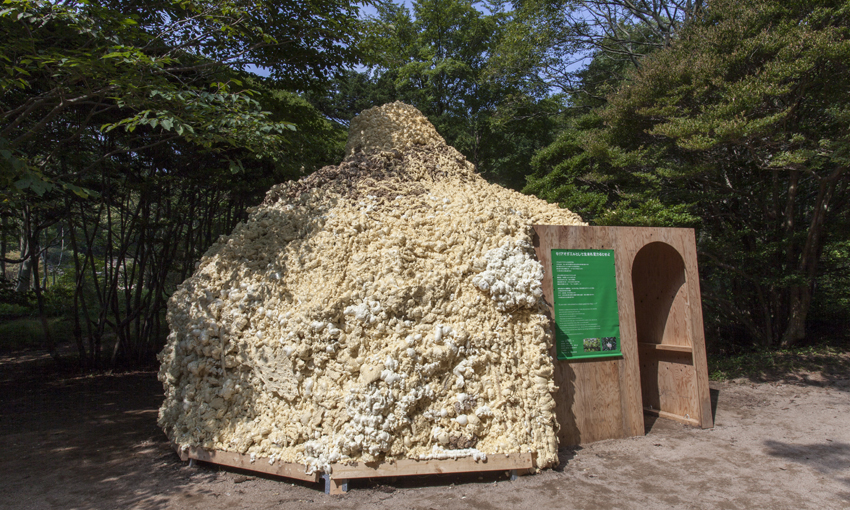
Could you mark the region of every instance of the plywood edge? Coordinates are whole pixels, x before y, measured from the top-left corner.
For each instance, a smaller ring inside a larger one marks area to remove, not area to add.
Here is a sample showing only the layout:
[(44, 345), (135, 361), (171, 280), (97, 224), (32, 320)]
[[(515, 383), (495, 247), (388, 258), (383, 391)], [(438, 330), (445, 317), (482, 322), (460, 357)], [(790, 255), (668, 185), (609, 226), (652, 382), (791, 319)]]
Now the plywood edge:
[[(615, 257), (618, 304), (621, 332), (621, 357), (602, 359), (555, 361), (555, 383), (561, 388), (555, 397), (557, 401), (556, 410), (561, 427), (558, 436), (561, 445), (575, 445), (600, 440), (642, 435), (644, 431), (636, 339), (633, 322), (627, 312), (631, 307), (630, 280), (623, 277), (629, 273), (631, 261), (624, 253), (618, 229), (611, 227), (574, 226), (533, 224), (535, 251), (546, 273), (543, 283), (544, 299), (550, 309), (554, 300), (551, 278), (551, 249), (614, 249)], [(573, 377), (599, 378), (594, 365), (606, 365), (607, 361), (616, 362), (617, 374), (604, 384), (607, 391), (617, 394), (607, 402), (617, 401), (616, 413), (611, 406), (598, 407), (597, 403), (599, 395), (585, 390), (585, 386)]]
[(252, 462), (249, 455), (232, 452), (210, 450), (194, 447), (184, 449), (172, 443), (182, 461), (191, 460), (197, 460), (234, 468), (311, 482), (319, 482), (319, 473), (306, 474), (304, 465), (296, 463), (288, 463), (277, 460), (270, 464), (268, 458), (257, 458)]
[(486, 460), (479, 461), (469, 457), (454, 459), (433, 459), (425, 460), (407, 459), (371, 465), (362, 462), (351, 465), (347, 464), (332, 464), (331, 469), (331, 479), (350, 479), (382, 477), (443, 474), (511, 470), (528, 470), (534, 468), (534, 461), (532, 453), (515, 453), (510, 455), (504, 454), (488, 454)]
[(684, 243), (686, 270), (689, 278), (692, 283), (689, 287), (691, 293), (690, 300), (692, 313), (691, 320), (694, 367), (696, 368), (697, 398), (700, 408), (700, 427), (705, 428), (712, 428), (714, 424), (714, 417), (712, 411), (709, 383), (707, 357), (702, 309), (701, 291), (699, 277), (695, 234), (692, 230)]
[(623, 429), (626, 436), (637, 436), (645, 434), (639, 362), (639, 350), (635, 316), (635, 308), (633, 284), (631, 275), (634, 255), (631, 251), (631, 240), (627, 235), (630, 231), (619, 228), (612, 228), (610, 232), (613, 239), (613, 245), (617, 267), (617, 284), (618, 304), (620, 320), (621, 347), (624, 358), (620, 377), (621, 395), (621, 406), (623, 410)]
[(695, 419), (689, 417), (681, 416), (671, 413), (654, 409), (648, 408), (644, 408), (644, 412), (653, 416), (656, 416), (661, 418), (668, 419), (696, 427), (700, 427), (701, 425), (699, 421)]

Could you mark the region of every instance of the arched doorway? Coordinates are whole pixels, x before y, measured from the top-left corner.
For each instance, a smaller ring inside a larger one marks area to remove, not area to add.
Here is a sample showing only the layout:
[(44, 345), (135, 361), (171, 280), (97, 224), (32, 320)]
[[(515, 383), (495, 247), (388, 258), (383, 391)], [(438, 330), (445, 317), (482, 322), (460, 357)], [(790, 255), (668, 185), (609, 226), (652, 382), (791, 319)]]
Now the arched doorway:
[(641, 248), (635, 256), (632, 268), (632, 278), (642, 397), (644, 411), (654, 415), (699, 426), (699, 406), (690, 325), (690, 310), (688, 286), (684, 260), (677, 250), (664, 242), (652, 242)]

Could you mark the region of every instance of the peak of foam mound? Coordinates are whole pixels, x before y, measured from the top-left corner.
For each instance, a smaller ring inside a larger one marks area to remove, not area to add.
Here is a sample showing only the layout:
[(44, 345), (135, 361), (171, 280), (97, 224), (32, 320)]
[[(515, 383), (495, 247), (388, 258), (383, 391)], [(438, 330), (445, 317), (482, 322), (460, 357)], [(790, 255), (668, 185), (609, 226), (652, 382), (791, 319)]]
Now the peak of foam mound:
[(274, 186), (259, 207), (249, 209), (249, 219), (221, 238), (204, 255), (195, 273), (178, 287), (168, 304), (171, 333), (159, 360), (166, 396), (158, 421), (174, 443), (303, 463), (310, 469), (326, 470), (335, 462), (380, 462), (406, 458), (425, 459), (535, 451), (540, 468), (558, 463), (550, 349), (553, 338), (539, 289), (543, 272), (531, 246), (532, 224), (582, 224), (577, 215), (537, 199), (485, 182), (456, 149), (446, 145), (423, 116), (410, 106), (395, 103), (361, 113), (349, 140), (351, 153), (340, 165), (326, 167), (302, 180)]
[(398, 101), (369, 109), (362, 112), (351, 121), (349, 129), (349, 135), (345, 151), (346, 156), (350, 156), (357, 152), (369, 154), (382, 151), (401, 150), (415, 146), (436, 145), (444, 145), (445, 141), (426, 117), (414, 107), (401, 102)]

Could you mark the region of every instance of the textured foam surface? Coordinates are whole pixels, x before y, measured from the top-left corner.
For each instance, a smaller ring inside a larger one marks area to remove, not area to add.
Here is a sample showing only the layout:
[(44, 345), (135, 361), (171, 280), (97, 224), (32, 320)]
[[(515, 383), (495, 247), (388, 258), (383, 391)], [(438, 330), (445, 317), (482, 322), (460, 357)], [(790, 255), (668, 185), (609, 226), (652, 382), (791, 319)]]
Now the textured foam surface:
[(542, 270), (531, 245), (531, 224), (582, 224), (577, 215), (537, 199), (486, 183), (458, 151), (446, 145), (424, 116), (410, 106), (397, 103), (365, 111), (351, 123), (348, 156), (339, 166), (326, 167), (299, 181), (273, 186), (262, 205), (249, 209), (250, 219), (209, 248), (193, 276), (181, 285), (169, 302), (168, 317), (171, 333), (159, 360), (166, 396), (158, 422), (176, 444), (239, 452), (326, 470), (334, 462), (424, 458), (485, 457), (489, 453), (537, 452), (538, 465), (545, 468), (558, 462), (552, 379), (551, 332), (540, 301)]

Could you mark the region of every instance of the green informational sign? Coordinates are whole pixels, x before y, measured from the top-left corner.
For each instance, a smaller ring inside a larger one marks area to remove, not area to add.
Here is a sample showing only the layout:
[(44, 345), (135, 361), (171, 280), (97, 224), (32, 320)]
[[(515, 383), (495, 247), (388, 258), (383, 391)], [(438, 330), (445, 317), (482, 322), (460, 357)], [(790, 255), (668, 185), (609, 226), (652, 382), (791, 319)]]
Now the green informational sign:
[(621, 356), (619, 321), (614, 256), (614, 250), (578, 250), (552, 249), (552, 268), (557, 357), (562, 360)]

